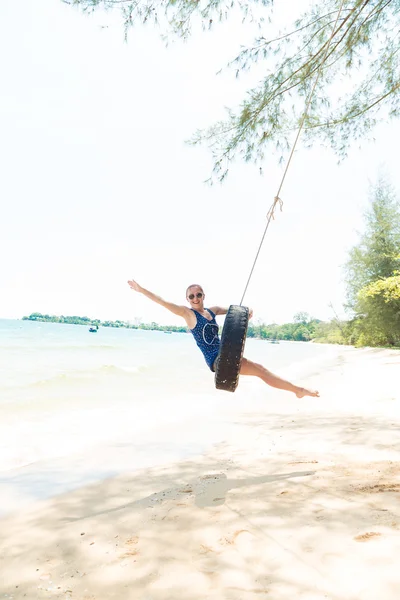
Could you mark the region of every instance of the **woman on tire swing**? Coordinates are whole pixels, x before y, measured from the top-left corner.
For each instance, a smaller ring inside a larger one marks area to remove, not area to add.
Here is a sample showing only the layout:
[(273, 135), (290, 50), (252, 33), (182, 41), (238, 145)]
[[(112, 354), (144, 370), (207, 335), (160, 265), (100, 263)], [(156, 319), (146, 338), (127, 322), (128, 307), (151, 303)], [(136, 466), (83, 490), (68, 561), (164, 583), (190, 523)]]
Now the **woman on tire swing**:
[[(131, 289), (142, 294), (151, 300), (167, 309), (176, 315), (183, 317), (204, 357), (209, 368), (215, 373), (216, 365), (220, 349), (220, 339), (218, 335), (218, 326), (215, 319), (216, 315), (227, 315), (228, 309), (217, 306), (210, 308), (204, 308), (205, 295), (202, 287), (197, 284), (190, 285), (186, 291), (186, 298), (191, 308), (166, 301), (159, 296), (142, 287), (135, 280), (129, 280), (128, 283)], [(319, 392), (297, 386), (273, 374), (263, 366), (243, 357), (240, 368), (240, 375), (249, 375), (258, 377), (272, 387), (294, 393), (299, 398), (306, 396), (319, 397)], [(252, 317), (252, 309), (248, 316)]]

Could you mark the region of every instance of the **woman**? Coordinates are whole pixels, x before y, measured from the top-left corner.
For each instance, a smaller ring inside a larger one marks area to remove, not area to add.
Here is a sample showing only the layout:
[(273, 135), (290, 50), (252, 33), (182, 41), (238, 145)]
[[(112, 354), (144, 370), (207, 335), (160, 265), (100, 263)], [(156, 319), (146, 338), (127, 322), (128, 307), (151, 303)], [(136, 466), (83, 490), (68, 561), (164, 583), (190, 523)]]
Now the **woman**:
[[(190, 285), (186, 291), (186, 298), (191, 308), (169, 302), (142, 287), (135, 280), (129, 280), (128, 283), (131, 289), (142, 294), (151, 300), (164, 307), (176, 315), (183, 317), (187, 324), (210, 369), (214, 372), (220, 346), (220, 340), (218, 334), (218, 326), (215, 320), (215, 315), (225, 315), (229, 309), (216, 306), (209, 308), (204, 307), (205, 294), (201, 286), (197, 284)], [(299, 398), (306, 396), (319, 397), (319, 392), (297, 386), (275, 375), (262, 366), (243, 357), (239, 374), (256, 376), (272, 387), (292, 392)], [(250, 319), (253, 313), (250, 309)]]

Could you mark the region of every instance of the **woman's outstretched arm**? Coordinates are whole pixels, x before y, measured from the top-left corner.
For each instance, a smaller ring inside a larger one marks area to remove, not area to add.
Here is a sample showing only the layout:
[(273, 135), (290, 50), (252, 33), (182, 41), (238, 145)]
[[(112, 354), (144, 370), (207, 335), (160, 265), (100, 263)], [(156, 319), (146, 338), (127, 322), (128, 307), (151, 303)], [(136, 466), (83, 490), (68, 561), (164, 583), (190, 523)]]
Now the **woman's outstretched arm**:
[(174, 314), (183, 317), (187, 323), (189, 327), (193, 328), (195, 326), (195, 322), (196, 318), (191, 310), (185, 306), (172, 303), (165, 300), (161, 297), (146, 289), (141, 286), (134, 280), (129, 280), (128, 283), (131, 289), (142, 294), (154, 302), (162, 306)]

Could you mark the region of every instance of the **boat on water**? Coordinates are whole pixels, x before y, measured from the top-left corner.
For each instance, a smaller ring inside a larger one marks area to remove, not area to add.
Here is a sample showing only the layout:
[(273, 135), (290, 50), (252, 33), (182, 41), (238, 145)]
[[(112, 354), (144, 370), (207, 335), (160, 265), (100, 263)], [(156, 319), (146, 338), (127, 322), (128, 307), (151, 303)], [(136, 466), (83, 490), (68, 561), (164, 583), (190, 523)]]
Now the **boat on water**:
[(89, 332), (96, 332), (98, 331), (98, 327), (96, 324), (96, 327), (91, 327), (89, 328)]

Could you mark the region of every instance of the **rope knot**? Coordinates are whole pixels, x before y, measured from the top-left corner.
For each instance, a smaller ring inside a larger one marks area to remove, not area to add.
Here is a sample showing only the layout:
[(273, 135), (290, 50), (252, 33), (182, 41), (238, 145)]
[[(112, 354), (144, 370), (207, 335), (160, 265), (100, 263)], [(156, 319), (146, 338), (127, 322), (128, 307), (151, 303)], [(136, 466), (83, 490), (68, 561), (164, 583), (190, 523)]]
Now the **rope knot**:
[(268, 222), (272, 219), (275, 219), (275, 210), (278, 203), (279, 203), (280, 210), (282, 213), (283, 207), (283, 202), (280, 198), (279, 196), (275, 196), (274, 201), (269, 210), (266, 216), (267, 216)]
[(279, 201), (280, 208), (281, 213), (283, 209), (283, 202), (279, 196), (275, 196), (274, 201), (274, 205), (276, 205)]

